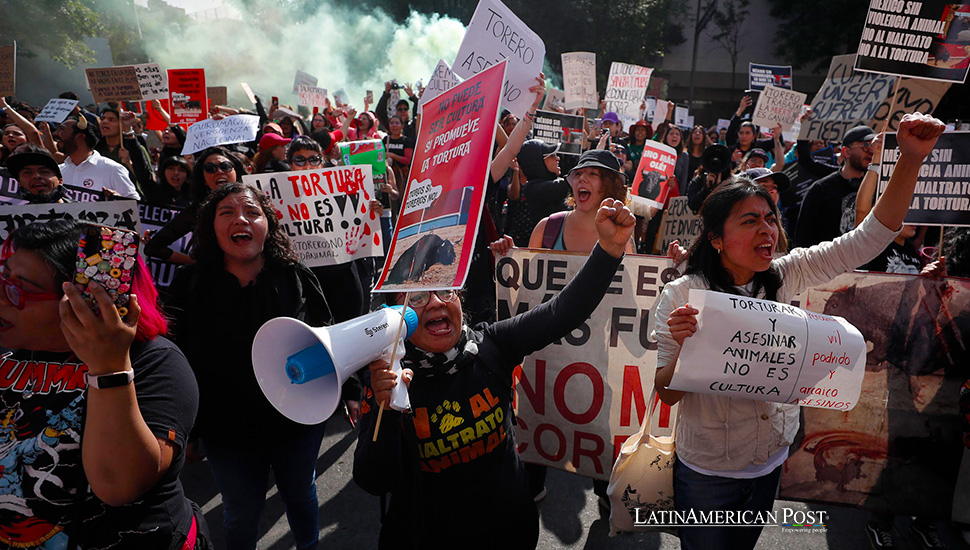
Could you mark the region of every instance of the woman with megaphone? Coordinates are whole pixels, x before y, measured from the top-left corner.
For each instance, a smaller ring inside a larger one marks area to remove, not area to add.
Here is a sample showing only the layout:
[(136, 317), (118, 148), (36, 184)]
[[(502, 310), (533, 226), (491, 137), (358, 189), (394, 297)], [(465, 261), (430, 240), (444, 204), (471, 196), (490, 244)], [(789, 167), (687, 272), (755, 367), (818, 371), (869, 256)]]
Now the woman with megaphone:
[[(403, 380), (410, 394), (411, 412), (399, 413), (386, 407), (397, 380), (386, 362), (378, 360), (369, 365), (370, 386), (365, 389), (365, 401), (354, 465), (354, 480), (372, 495), (392, 495), (381, 528), (379, 548), (478, 548), (535, 549), (539, 531), (537, 507), (528, 489), (526, 473), (516, 451), (511, 410), (512, 371), (524, 357), (567, 335), (589, 317), (607, 291), (632, 234), (635, 219), (620, 200), (604, 199), (596, 213), (595, 224), (599, 240), (582, 269), (557, 297), (511, 319), (470, 327), (464, 323), (461, 301), (455, 290), (410, 292), (408, 303), (418, 314), (418, 327), (406, 344)], [(393, 303), (404, 304), (405, 294), (391, 295)], [(378, 412), (383, 405), (384, 409), (375, 441)]]

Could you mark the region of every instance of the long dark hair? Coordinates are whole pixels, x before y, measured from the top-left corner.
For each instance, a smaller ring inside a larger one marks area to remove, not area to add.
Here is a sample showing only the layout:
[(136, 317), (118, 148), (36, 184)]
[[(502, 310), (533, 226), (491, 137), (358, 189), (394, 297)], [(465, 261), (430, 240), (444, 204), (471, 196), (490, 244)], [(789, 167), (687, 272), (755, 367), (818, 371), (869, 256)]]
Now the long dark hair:
[[(733, 276), (722, 264), (720, 255), (711, 242), (713, 237), (723, 237), (725, 222), (739, 205), (749, 197), (757, 196), (764, 199), (774, 213), (779, 231), (779, 242), (783, 249), (787, 249), (787, 239), (780, 223), (780, 214), (770, 195), (764, 187), (743, 176), (736, 176), (733, 180), (719, 185), (707, 198), (701, 206), (702, 225), (701, 236), (695, 240), (689, 251), (686, 273), (700, 275), (704, 277), (712, 290), (732, 294), (740, 294), (736, 287)], [(782, 281), (780, 274), (772, 267), (765, 271), (755, 273), (753, 295), (757, 296), (763, 288), (767, 300), (775, 300)]]
[(197, 157), (191, 178), (190, 189), (192, 202), (197, 204), (202, 203), (208, 195), (210, 191), (205, 183), (204, 174), (204, 164), (209, 157), (217, 154), (225, 157), (233, 164), (237, 182), (241, 182), (243, 177), (247, 173), (241, 162), (226, 148), (219, 146), (215, 146), (207, 149)]
[(211, 192), (200, 208), (194, 235), (197, 240), (196, 256), (201, 267), (208, 269), (222, 269), (224, 265), (224, 254), (218, 243), (214, 229), (214, 221), (218, 204), (230, 195), (248, 192), (259, 205), (268, 223), (267, 234), (263, 250), (263, 255), (267, 265), (278, 266), (297, 264), (300, 260), (292, 249), (290, 242), (280, 223), (278, 215), (266, 193), (252, 185), (239, 182), (235, 182), (222, 185)]

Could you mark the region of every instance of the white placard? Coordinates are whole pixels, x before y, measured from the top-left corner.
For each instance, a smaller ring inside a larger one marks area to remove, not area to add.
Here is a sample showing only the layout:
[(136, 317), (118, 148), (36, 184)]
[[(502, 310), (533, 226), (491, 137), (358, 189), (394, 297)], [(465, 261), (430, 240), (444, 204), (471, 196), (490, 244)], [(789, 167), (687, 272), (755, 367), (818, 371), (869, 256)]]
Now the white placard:
[(256, 97), (253, 91), (249, 85), (245, 82), (241, 82), (240, 84), (251, 103), (256, 104)]
[(300, 85), (298, 93), (299, 97), (298, 104), (309, 107), (326, 107), (326, 101), (328, 92), (326, 89), (312, 86)]
[(860, 332), (844, 319), (803, 310), (787, 304), (704, 290), (690, 289), (688, 303), (698, 309), (696, 333), (685, 340), (669, 389), (764, 401), (787, 403), (819, 408), (850, 410), (858, 403), (866, 362), (866, 343)]
[(293, 86), (293, 93), (299, 93), (299, 86), (302, 85), (316, 87), (319, 80), (314, 76), (297, 69)]
[(626, 130), (641, 117), (640, 112), (653, 69), (624, 63), (612, 62), (605, 95), (606, 110), (617, 113)]
[(440, 59), (426, 87), (419, 100), (417, 108), (418, 115), (422, 113), (424, 104), (461, 82), (461, 81), (454, 73), (451, 68), (445, 60)]
[(685, 126), (687, 122), (687, 118), (689, 114), (689, 109), (686, 107), (677, 105), (679, 106), (675, 106), (674, 120), (674, 124), (681, 127)]
[(565, 95), (563, 91), (553, 88), (549, 88), (543, 103), (542, 109), (552, 111), (565, 110)]
[(344, 89), (339, 89), (334, 92), (334, 98), (336, 102), (340, 105), (349, 105), (349, 99), (347, 94)]
[(753, 124), (774, 128), (777, 124), (781, 124), (784, 131), (790, 131), (793, 125), (801, 113), (805, 102), (807, 98), (807, 94), (768, 85), (762, 90), (752, 116)]
[(186, 134), (186, 140), (182, 150), (182, 155), (192, 154), (212, 146), (236, 143), (244, 143), (254, 141), (259, 127), (259, 117), (254, 115), (244, 115), (240, 114), (227, 117), (219, 120), (207, 119), (190, 125)]
[(400, 215), (406, 215), (412, 212), (423, 210), (431, 205), (442, 193), (442, 187), (433, 185), (431, 179), (426, 179), (419, 182), (412, 181), (408, 194), (407, 201), (403, 206), (403, 211)]
[(62, 123), (78, 104), (79, 100), (74, 100), (54, 98), (49, 101), (38, 115), (34, 118), (34, 122), (46, 122), (56, 124)]
[(667, 101), (659, 99), (657, 100), (652, 120), (652, 128), (656, 131), (660, 124), (662, 124), (666, 119), (669, 106)]
[(169, 99), (169, 88), (167, 71), (162, 70), (158, 63), (134, 64), (136, 74), (143, 98), (145, 101)]
[(540, 37), (530, 29), (510, 10), (498, 0), (480, 0), (469, 24), (452, 68), (459, 77), (466, 79), (505, 59), (509, 60), (502, 92), (502, 106), (520, 118), (525, 115), (534, 98), (528, 89), (535, 84), (544, 63), (545, 47)]
[(596, 89), (596, 53), (584, 52), (571, 52), (561, 54), (562, 61), (565, 102), (565, 109), (598, 109), (598, 95)]
[(76, 220), (132, 230), (142, 233), (137, 202), (133, 200), (111, 201), (12, 205), (0, 204), (0, 240), (5, 241), (12, 231), (33, 223), (47, 223), (57, 220)]

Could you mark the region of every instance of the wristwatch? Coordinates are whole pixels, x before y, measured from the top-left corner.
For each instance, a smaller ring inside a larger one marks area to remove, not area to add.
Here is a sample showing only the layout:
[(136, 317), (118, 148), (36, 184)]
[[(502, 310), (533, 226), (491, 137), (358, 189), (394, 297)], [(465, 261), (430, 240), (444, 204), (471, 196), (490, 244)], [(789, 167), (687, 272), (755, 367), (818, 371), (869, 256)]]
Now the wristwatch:
[(91, 375), (86, 372), (84, 376), (87, 386), (91, 388), (104, 389), (126, 386), (132, 382), (134, 378), (134, 371), (130, 369), (118, 373), (114, 373), (99, 375)]

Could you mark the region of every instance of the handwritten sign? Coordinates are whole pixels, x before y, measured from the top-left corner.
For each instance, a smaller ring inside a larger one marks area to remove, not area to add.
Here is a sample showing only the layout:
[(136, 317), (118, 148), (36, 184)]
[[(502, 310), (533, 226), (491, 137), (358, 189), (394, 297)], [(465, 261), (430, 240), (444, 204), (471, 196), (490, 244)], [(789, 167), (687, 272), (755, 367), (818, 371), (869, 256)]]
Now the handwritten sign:
[(317, 107), (324, 108), (327, 104), (327, 96), (328, 92), (326, 89), (312, 86), (303, 85), (301, 84), (299, 88), (298, 95), (299, 95), (298, 104), (309, 107)]
[(549, 88), (542, 105), (542, 108), (546, 110), (565, 110), (565, 94), (563, 91), (553, 88)]
[(143, 100), (149, 101), (157, 99), (160, 100), (169, 98), (169, 90), (168, 85), (167, 72), (161, 69), (158, 63), (134, 64), (135, 73), (137, 77)]
[(208, 108), (204, 69), (175, 69), (168, 71), (171, 109), (171, 122), (175, 124), (186, 123), (191, 124), (206, 119)]
[(297, 70), (295, 76), (292, 93), (299, 93), (299, 87), (302, 85), (312, 87), (316, 87), (318, 82), (317, 78), (301, 70)]
[(784, 131), (790, 131), (802, 111), (802, 107), (807, 97), (806, 94), (769, 85), (762, 90), (752, 116), (752, 122), (757, 125), (766, 126), (773, 129), (777, 124), (781, 124)]
[(670, 199), (664, 212), (659, 233), (659, 240), (653, 252), (658, 253), (665, 253), (669, 244), (674, 240), (678, 240), (680, 245), (686, 249), (690, 248), (696, 239), (701, 238), (702, 220), (700, 215), (692, 211), (688, 205), (689, 197), (679, 196)]
[(142, 101), (142, 92), (134, 66), (120, 66), (118, 67), (94, 68), (85, 69), (85, 73), (96, 103), (128, 101)]
[(866, 362), (866, 344), (860, 332), (843, 318), (810, 312), (787, 304), (691, 288), (688, 302), (699, 310), (697, 332), (685, 340), (669, 388), (677, 390), (846, 411), (858, 404)]
[(62, 123), (78, 104), (79, 100), (74, 100), (54, 98), (49, 101), (38, 115), (34, 118), (34, 122), (39, 122), (43, 121), (49, 123), (58, 124)]
[(34, 223), (45, 223), (57, 220), (78, 220), (132, 230), (142, 233), (138, 210), (138, 204), (132, 200), (74, 203), (31, 204), (17, 205), (0, 204), (0, 241), (5, 241), (13, 230)]
[(460, 79), (456, 76), (451, 68), (445, 60), (440, 59), (427, 85), (418, 102), (418, 113), (421, 114), (423, 110), (423, 106), (429, 101), (460, 83)]
[(207, 119), (190, 125), (186, 134), (186, 140), (181, 155), (187, 155), (202, 151), (212, 146), (236, 143), (247, 143), (255, 140), (259, 125), (259, 117), (254, 115), (245, 115), (241, 114), (227, 117), (219, 120)]
[(228, 91), (226, 86), (220, 86), (208, 87), (207, 85), (207, 96), (209, 101), (214, 105), (224, 106), (228, 104)]
[(559, 154), (578, 155), (582, 154), (584, 133), (583, 126), (584, 119), (580, 116), (548, 111), (536, 111), (536, 118), (532, 128), (536, 139), (540, 139), (547, 143), (560, 145)]
[(855, 54), (833, 57), (826, 79), (812, 101), (813, 117), (802, 124), (799, 139), (818, 139), (828, 141), (841, 141), (843, 135), (847, 130), (862, 124), (868, 124), (877, 114), (884, 100), (891, 95), (897, 77), (882, 74), (854, 72)]
[(749, 63), (749, 89), (758, 91), (762, 90), (767, 86), (772, 86), (792, 90), (792, 66), (778, 66)]
[(310, 267), (341, 264), (365, 257), (379, 257), (383, 255), (379, 219), (368, 203), (375, 196), (370, 166), (359, 165), (243, 176), (243, 182), (255, 185), (267, 193), (282, 215), (279, 222), (288, 235), (294, 250), (303, 262)]
[(540, 74), (544, 62), (545, 46), (539, 36), (530, 29), (510, 10), (498, 0), (480, 0), (469, 24), (452, 68), (459, 77), (467, 79), (507, 59), (506, 79), (502, 88), (502, 106), (521, 118), (532, 104), (533, 96), (527, 90), (536, 83), (535, 78)]
[(628, 129), (635, 122), (640, 119), (640, 111), (653, 69), (631, 64), (612, 62), (605, 96), (606, 110), (617, 113), (622, 123), (624, 129)]
[(0, 96), (9, 96), (16, 95), (16, 88), (15, 84), (16, 76), (16, 41), (10, 46), (6, 46), (0, 47)]
[(596, 53), (584, 52), (561, 53), (566, 109), (598, 109), (598, 95), (596, 89)]
[(666, 201), (672, 190), (677, 189), (673, 176), (677, 158), (677, 152), (673, 148), (655, 141), (646, 140), (633, 183), (631, 200), (656, 209), (663, 209)]

